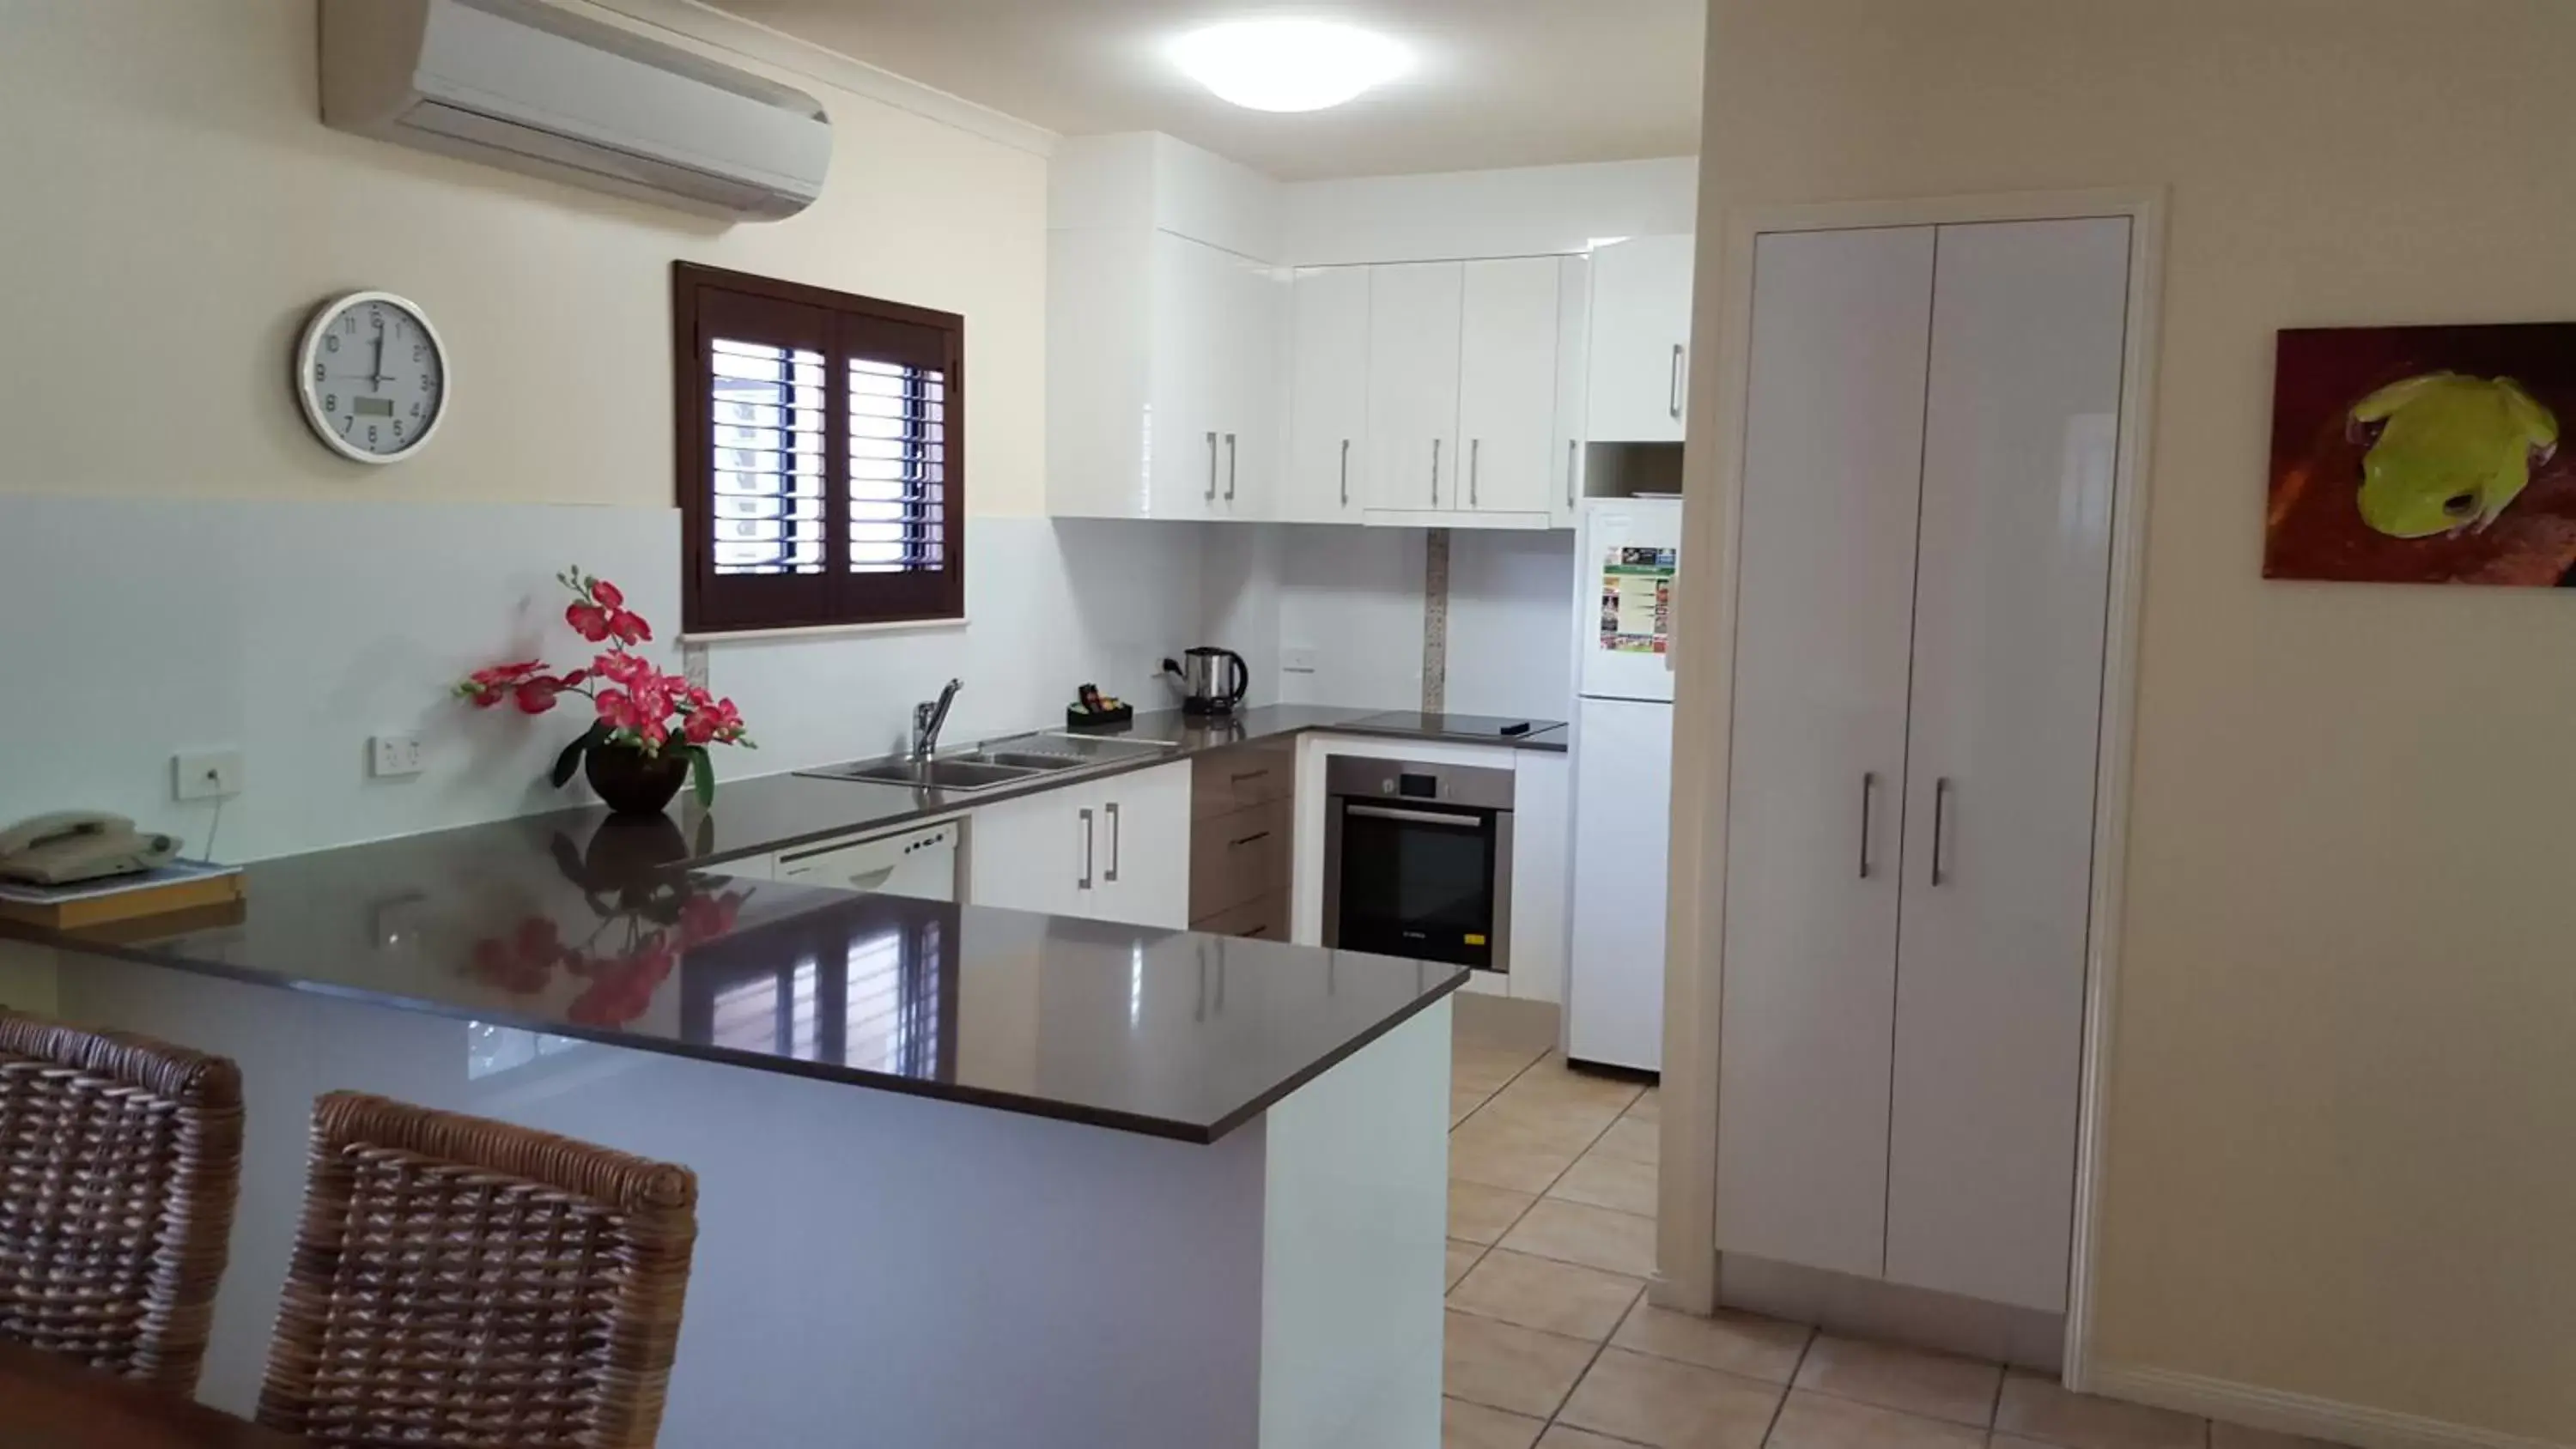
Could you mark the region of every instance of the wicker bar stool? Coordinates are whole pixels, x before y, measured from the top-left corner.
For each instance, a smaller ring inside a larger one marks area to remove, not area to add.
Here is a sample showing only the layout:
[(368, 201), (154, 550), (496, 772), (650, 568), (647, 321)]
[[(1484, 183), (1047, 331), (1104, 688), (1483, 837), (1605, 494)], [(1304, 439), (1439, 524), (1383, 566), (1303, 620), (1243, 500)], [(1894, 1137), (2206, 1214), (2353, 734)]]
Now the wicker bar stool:
[(260, 1423), (331, 1446), (397, 1444), (472, 1449), (639, 1449), (653, 1444), (662, 1414), (696, 1234), (693, 1173), (551, 1134), (351, 1093), (333, 1093), (316, 1103), (306, 1201), (258, 1410)]
[(185, 1396), (196, 1387), (211, 1327), (212, 1305), (226, 1261), (242, 1151), (242, 1084), (235, 1063), (137, 1036), (87, 1031), (0, 1009), (0, 1336)]

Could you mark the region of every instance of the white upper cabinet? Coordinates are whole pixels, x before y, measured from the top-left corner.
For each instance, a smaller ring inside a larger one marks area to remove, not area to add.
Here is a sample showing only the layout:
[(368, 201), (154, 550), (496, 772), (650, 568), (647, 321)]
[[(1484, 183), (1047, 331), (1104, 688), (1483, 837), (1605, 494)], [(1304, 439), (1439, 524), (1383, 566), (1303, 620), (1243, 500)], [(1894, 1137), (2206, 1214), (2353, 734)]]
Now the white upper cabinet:
[(1416, 513), (1454, 509), (1463, 473), (1458, 444), (1461, 329), (1465, 267), (1457, 262), (1384, 265), (1371, 268), (1367, 423), (1368, 509)]
[(1684, 437), (1696, 238), (1687, 235), (1637, 237), (1593, 250), (1586, 438), (1600, 442), (1680, 442)]
[(1368, 475), (1366, 453), (1370, 379), (1370, 267), (1336, 267), (1299, 270), (1293, 280), (1287, 443), (1271, 516), (1282, 521), (1312, 523), (1361, 523)]
[(1264, 259), (1276, 242), (1277, 219), (1267, 180), (1165, 136), (1125, 136), (1070, 141), (1053, 174), (1048, 327), (1048, 507), (1057, 516), (1177, 519), (1267, 518), (1281, 446), (1279, 361), (1287, 310), (1284, 275)]
[(1151, 406), (1145, 425), (1150, 483), (1141, 516), (1188, 519), (1264, 518), (1269, 476), (1277, 445), (1275, 356), (1281, 298), (1272, 268), (1182, 236), (1153, 232)]
[(1524, 515), (1533, 526), (1545, 526), (1559, 488), (1557, 410), (1561, 260), (1554, 257), (1470, 261), (1463, 266), (1463, 297), (1457, 415), (1464, 476), (1445, 501), (1452, 508), (1476, 513)]

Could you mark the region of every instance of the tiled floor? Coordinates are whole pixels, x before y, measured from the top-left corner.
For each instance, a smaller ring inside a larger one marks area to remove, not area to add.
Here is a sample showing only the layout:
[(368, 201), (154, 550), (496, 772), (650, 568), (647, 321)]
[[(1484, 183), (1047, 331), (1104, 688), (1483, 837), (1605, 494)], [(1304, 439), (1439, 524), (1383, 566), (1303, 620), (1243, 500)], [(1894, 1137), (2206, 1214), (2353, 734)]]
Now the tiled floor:
[(2066, 1393), (2051, 1379), (1986, 1363), (1817, 1334), (1807, 1327), (1737, 1314), (1710, 1321), (1653, 1308), (1642, 1300), (1653, 1257), (1658, 1101), (1652, 1089), (1571, 1071), (1555, 1054), (1480, 1041), (1462, 1020), (1453, 1068), (1448, 1324), (1445, 1352), (1444, 1449), (2148, 1449), (2290, 1449), (2304, 1442), (2177, 1414)]

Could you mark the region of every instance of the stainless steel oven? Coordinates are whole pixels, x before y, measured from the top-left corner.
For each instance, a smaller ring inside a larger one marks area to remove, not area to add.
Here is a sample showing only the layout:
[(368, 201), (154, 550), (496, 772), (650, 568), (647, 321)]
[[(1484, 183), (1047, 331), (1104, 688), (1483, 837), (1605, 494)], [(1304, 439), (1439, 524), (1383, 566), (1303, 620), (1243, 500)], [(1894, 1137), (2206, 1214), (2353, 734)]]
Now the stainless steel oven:
[(1508, 971), (1514, 778), (1510, 770), (1336, 756), (1327, 761), (1323, 943), (1327, 947), (1446, 962), (1497, 972)]

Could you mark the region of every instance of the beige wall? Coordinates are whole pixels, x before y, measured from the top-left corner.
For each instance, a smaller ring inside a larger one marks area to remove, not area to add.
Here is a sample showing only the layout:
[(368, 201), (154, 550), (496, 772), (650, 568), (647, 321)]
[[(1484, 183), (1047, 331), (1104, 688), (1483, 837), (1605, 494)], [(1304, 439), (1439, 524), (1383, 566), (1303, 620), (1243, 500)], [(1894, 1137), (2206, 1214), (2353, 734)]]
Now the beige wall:
[[(968, 318), (971, 503), (976, 512), (1042, 513), (1046, 176), (1042, 156), (775, 69), (824, 101), (836, 125), (836, 161), (822, 202), (789, 223), (735, 227), (334, 132), (319, 125), (314, 0), (0, 0), (0, 253), (9, 281), (0, 290), (0, 490), (241, 497), (471, 499), (668, 507), (671, 499), (668, 265), (680, 257), (961, 312)], [(422, 458), (382, 471), (341, 462), (310, 437), (287, 386), (288, 355), (302, 323), (324, 296), (364, 286), (397, 290), (425, 305), (455, 356), (455, 412)]]
[(2576, 599), (2546, 592), (2270, 584), (2259, 577), (2273, 331), (2291, 325), (2576, 318), (2576, 133), (2568, 119), (2576, 4), (2532, 0), (1714, 0), (1704, 185), (1710, 206), (2104, 186), (2169, 185), (2171, 221), (2150, 505), (2138, 748), (2111, 1086), (2098, 1357), (2558, 1441), (2576, 1441), (2576, 686)]

